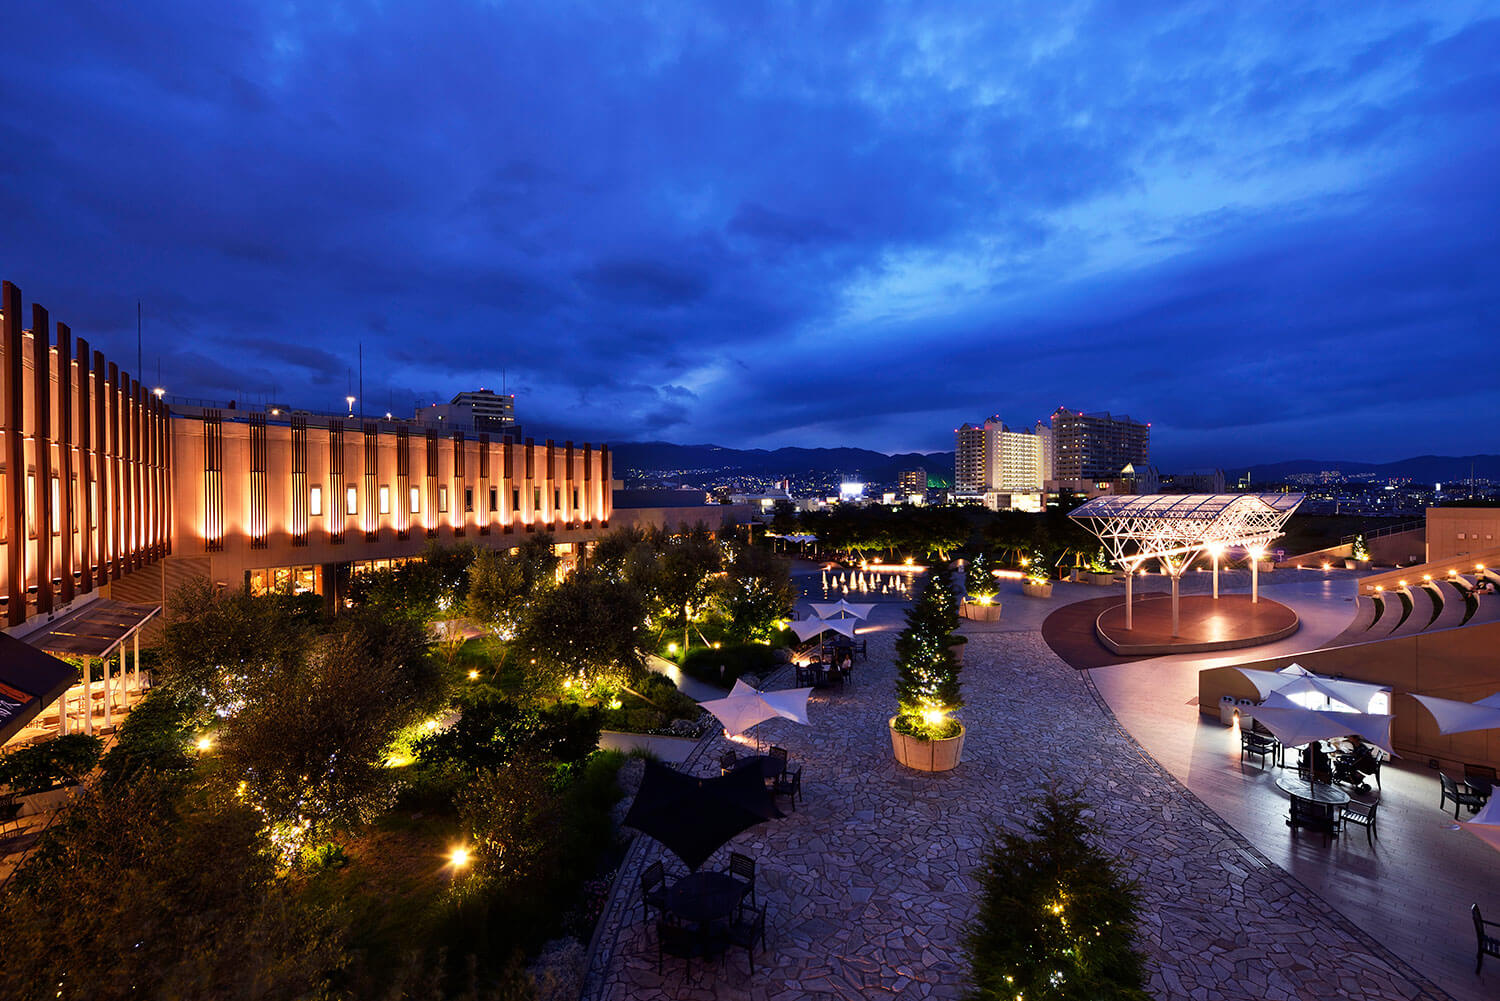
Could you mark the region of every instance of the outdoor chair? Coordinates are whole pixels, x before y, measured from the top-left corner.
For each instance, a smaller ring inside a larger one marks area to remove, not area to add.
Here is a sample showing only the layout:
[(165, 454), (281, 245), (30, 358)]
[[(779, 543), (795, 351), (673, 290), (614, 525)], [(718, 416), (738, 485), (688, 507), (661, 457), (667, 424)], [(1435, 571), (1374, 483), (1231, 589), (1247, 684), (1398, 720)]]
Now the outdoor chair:
[(1440, 802), (1440, 809), (1445, 809), (1447, 802), (1451, 800), (1455, 804), (1454, 817), (1457, 821), (1460, 806), (1467, 807), (1470, 813), (1477, 812), (1485, 803), (1486, 797), (1470, 790), (1467, 785), (1458, 783), (1444, 773), (1439, 773), (1442, 795)]
[(1302, 828), (1323, 833), (1325, 840), (1325, 845), (1338, 834), (1338, 818), (1329, 807), (1294, 795), (1290, 802), (1290, 812), (1286, 823), (1295, 833), (1297, 829)]
[(1483, 959), (1487, 955), (1494, 956), (1500, 959), (1500, 938), (1486, 932), (1486, 927), (1495, 927), (1500, 928), (1500, 922), (1483, 920), (1477, 902), (1471, 909), (1477, 940), (1476, 976), (1481, 972)]
[[(751, 973), (754, 974), (754, 952), (757, 941), (763, 949), (765, 945), (765, 907), (763, 905), (753, 910), (752, 915), (748, 920), (741, 918), (730, 924), (727, 930), (727, 941), (732, 946), (741, 946), (746, 949)], [(724, 960), (727, 964), (727, 948)]]
[(1241, 748), (1240, 759), (1243, 764), (1246, 755), (1259, 756), (1263, 768), (1268, 758), (1274, 763), (1278, 755), (1279, 743), (1274, 737), (1269, 737), (1247, 730), (1241, 729)]
[(720, 755), (721, 775), (725, 775), (734, 770), (738, 759), (736, 751), (732, 749), (728, 749)]
[(784, 769), (788, 760), (788, 753), (784, 747), (774, 745), (770, 747), (768, 754), (771, 758), (779, 760)]
[(797, 800), (801, 795), (801, 784), (802, 770), (800, 766), (796, 768), (784, 770), (781, 775), (776, 778), (773, 788), (773, 797), (777, 795), (787, 795), (795, 813)]
[(1500, 781), (1494, 767), (1464, 763), (1464, 782), (1472, 791), (1488, 799), (1496, 782)]
[(1376, 819), (1378, 804), (1368, 804), (1352, 800), (1342, 806), (1341, 821), (1344, 825), (1352, 824), (1365, 827), (1367, 831), (1367, 843), (1373, 846), (1373, 838), (1377, 836), (1376, 827)]
[(756, 862), (748, 856), (735, 852), (730, 853), (728, 874), (743, 884), (741, 899), (741, 909), (747, 896), (750, 900), (753, 907), (758, 902), (756, 898)]
[(649, 908), (653, 906), (665, 914), (666, 906), (666, 887), (665, 872), (661, 861), (652, 862), (640, 876), (643, 905), (643, 918), (649, 919)]

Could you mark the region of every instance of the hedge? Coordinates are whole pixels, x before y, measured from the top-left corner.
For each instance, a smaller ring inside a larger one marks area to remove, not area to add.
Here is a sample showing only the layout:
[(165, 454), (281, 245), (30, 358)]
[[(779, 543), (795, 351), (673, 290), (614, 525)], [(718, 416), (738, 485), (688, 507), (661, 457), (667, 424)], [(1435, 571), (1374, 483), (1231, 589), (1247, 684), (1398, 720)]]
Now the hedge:
[(727, 645), (721, 648), (700, 647), (689, 652), (682, 662), (681, 669), (688, 676), (704, 682), (729, 689), (737, 678), (745, 674), (764, 676), (774, 670), (777, 664), (773, 648), (762, 644)]

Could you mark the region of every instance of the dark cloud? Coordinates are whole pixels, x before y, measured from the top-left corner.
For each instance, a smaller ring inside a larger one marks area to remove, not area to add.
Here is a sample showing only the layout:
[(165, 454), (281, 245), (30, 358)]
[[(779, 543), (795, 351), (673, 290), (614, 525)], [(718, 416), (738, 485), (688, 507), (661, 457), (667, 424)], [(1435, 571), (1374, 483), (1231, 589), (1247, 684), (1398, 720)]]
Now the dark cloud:
[(1484, 449), (1483, 423), (1438, 419), (1483, 401), (1474, 376), (1496, 327), (1500, 210), (1492, 179), (1500, 132), (1500, 23), (1406, 4), (1282, 10), (1106, 2), (997, 14), (992, 5), (738, 3), (707, 9), (566, 3), (524, 6), (472, 4), (212, 5), (150, 0), (127, 8), (34, 4), (8, 11), (0, 169), (0, 272), (117, 360), (133, 360), (136, 300), (145, 303), (145, 367), (177, 393), (341, 407), (362, 344), (370, 407), (397, 410), (505, 379), (525, 420), (582, 438), (664, 436), (732, 443), (948, 448), (957, 423), (995, 412), (1019, 425), (1067, 404), (1153, 420), (1159, 459), (1197, 465), (1343, 452), (1356, 459)]

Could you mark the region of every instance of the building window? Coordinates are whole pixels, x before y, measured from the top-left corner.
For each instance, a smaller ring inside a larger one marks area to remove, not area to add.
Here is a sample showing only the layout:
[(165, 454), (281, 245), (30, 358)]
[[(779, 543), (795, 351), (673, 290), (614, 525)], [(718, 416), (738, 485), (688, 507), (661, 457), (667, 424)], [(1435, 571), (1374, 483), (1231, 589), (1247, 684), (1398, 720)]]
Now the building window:
[(27, 485), (26, 494), (26, 526), (28, 536), (32, 538), (36, 536), (35, 514), (36, 506), (36, 478), (34, 472), (28, 472), (26, 481)]
[(346, 513), (351, 516), (356, 515), (358, 506), (358, 494), (357, 487), (349, 485), (346, 489)]
[(464, 508), (465, 512), (473, 512), (473, 489), (466, 487), (464, 490)]
[(417, 487), (411, 487), (409, 491), (409, 506), (411, 515), (420, 513), (420, 489)]
[(539, 511), (542, 506), (542, 491), (540, 487), (535, 487), (533, 491), (533, 511)]
[(309, 495), (309, 516), (321, 516), (323, 512), (322, 509), (322, 489), (320, 485), (315, 485), (310, 488)]
[(61, 511), (60, 482), (58, 477), (54, 476), (51, 480), (51, 533), (59, 536), (61, 532)]
[(491, 487), (488, 494), (488, 513), (492, 515), (498, 510), (497, 499), (497, 488)]
[(390, 513), (390, 487), (383, 485), (378, 489), (379, 505), (379, 514), (386, 515)]
[(438, 501), (439, 513), (446, 513), (448, 510), (448, 489), (446, 485), (440, 485), (438, 493)]
[(512, 514), (518, 512), (521, 506), (521, 494), (519, 488), (512, 490)]

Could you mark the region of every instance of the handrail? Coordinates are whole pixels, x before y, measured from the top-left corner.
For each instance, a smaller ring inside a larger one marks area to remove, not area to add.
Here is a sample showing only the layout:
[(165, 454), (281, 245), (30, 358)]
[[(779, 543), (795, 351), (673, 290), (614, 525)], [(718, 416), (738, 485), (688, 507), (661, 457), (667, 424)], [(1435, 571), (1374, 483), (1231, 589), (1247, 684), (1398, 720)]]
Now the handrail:
[(1383, 537), (1426, 527), (1426, 520), (1417, 520), (1397, 524), (1368, 532), (1356, 533), (1342, 536), (1339, 545), (1349, 544), (1362, 535), (1366, 540)]

